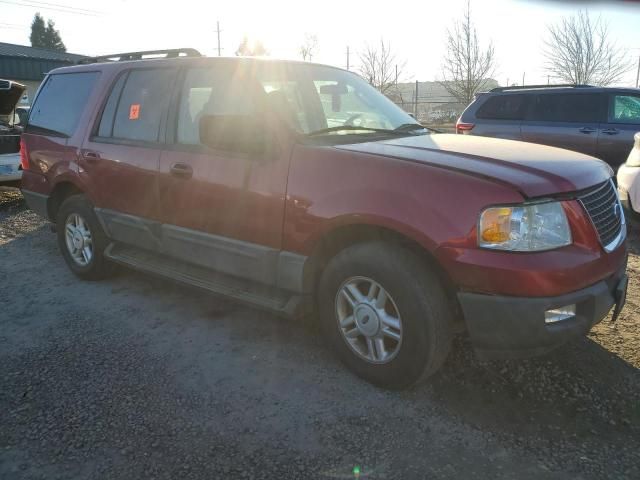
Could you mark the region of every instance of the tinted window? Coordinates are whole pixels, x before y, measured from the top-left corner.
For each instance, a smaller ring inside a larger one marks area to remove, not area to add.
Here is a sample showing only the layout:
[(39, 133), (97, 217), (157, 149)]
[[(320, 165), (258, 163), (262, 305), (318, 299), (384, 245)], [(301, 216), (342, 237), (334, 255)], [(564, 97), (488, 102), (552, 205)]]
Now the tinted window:
[(183, 144), (199, 144), (199, 120), (204, 115), (250, 115), (254, 109), (245, 84), (229, 68), (195, 68), (187, 71), (181, 92), (177, 128), (177, 142)]
[(59, 74), (49, 76), (46, 82), (42, 87), (30, 112), (29, 126), (44, 128), (70, 136), (74, 133), (86, 104), (98, 78), (99, 72), (85, 72), (81, 73)]
[(525, 97), (524, 95), (511, 95), (491, 96), (478, 110), (476, 117), (482, 119), (509, 120), (521, 120), (523, 116)]
[(121, 75), (114, 86), (108, 99), (104, 109), (98, 131), (98, 136), (103, 137), (112, 137), (114, 118), (119, 99), (126, 79), (126, 75)]
[(546, 94), (536, 96), (534, 102), (532, 120), (537, 121), (560, 122), (599, 122), (601, 119), (601, 96), (597, 94)]
[[(158, 141), (161, 120), (169, 101), (174, 71), (163, 69), (147, 69), (143, 70), (132, 70), (129, 74), (124, 85), (116, 110), (112, 134), (112, 138), (141, 141), (154, 142)], [(115, 89), (112, 95), (116, 94)], [(108, 132), (108, 127), (104, 127)]]
[(611, 113), (611, 117), (610, 121), (618, 123), (640, 124), (640, 96), (632, 95), (613, 95), (613, 107)]

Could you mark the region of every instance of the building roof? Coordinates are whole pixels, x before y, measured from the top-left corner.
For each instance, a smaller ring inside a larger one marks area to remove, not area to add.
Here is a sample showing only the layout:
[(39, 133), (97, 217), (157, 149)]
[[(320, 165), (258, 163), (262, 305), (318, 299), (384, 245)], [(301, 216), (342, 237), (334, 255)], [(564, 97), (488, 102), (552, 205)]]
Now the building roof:
[(82, 55), (56, 51), (46, 49), (14, 44), (0, 42), (0, 57), (18, 57), (27, 58), (48, 60), (70, 62), (74, 63), (81, 59), (86, 57), (86, 55)]

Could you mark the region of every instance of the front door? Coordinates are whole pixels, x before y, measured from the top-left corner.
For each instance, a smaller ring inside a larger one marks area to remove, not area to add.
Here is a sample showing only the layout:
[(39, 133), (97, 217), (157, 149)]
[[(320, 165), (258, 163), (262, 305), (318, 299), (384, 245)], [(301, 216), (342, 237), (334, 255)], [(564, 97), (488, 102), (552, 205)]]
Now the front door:
[(542, 144), (571, 150), (593, 156), (597, 154), (599, 125), (604, 115), (604, 98), (601, 94), (595, 93), (569, 92), (571, 93), (551, 93), (537, 94), (531, 103), (527, 116), (521, 127), (523, 141)]
[(271, 134), (276, 145), (275, 154), (264, 156), (239, 151), (211, 148), (201, 144), (199, 135), (200, 121), (203, 115), (226, 116), (258, 116), (263, 114), (265, 93), (251, 68), (242, 69), (238, 61), (218, 60), (199, 67), (186, 68), (181, 75), (171, 110), (174, 114), (167, 133), (167, 148), (162, 152), (160, 160), (160, 193), (162, 213), (162, 239), (165, 252), (177, 258), (224, 273), (268, 284), (275, 283), (278, 257), (281, 248), (287, 175), (292, 142), (286, 126), (277, 117), (269, 117), (264, 126)]
[(607, 123), (601, 124), (598, 145), (598, 157), (606, 161), (616, 170), (627, 158), (633, 147), (635, 133), (640, 131), (640, 95), (629, 93), (615, 93), (609, 95), (609, 106)]

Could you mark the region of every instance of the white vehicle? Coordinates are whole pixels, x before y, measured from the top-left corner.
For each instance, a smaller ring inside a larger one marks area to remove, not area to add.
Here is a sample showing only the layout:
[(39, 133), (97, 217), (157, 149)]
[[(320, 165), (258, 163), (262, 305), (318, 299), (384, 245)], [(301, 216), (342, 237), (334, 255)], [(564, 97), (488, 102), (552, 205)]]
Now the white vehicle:
[(15, 182), (20, 180), (22, 176), (22, 171), (20, 167), (20, 153), (13, 153), (11, 154), (0, 154), (0, 185)]
[(620, 199), (623, 206), (631, 212), (640, 213), (640, 131), (634, 135), (634, 146), (630, 154), (625, 163), (620, 166), (617, 175), (618, 190)]
[(0, 80), (0, 185), (17, 181), (21, 179), (22, 173), (20, 166), (20, 156), (19, 152), (20, 136), (22, 129), (20, 125), (20, 118), (15, 110), (17, 103), (23, 94), (25, 87), (15, 82), (4, 80)]

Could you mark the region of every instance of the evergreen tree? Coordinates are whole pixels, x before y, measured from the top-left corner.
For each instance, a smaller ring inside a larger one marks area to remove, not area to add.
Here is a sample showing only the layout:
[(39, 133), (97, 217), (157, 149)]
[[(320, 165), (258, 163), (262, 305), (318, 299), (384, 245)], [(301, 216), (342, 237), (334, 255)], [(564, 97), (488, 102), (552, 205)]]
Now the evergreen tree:
[(37, 47), (44, 48), (45, 42), (46, 26), (43, 17), (38, 13), (36, 13), (33, 19), (31, 26), (30, 42), (33, 47)]
[(33, 47), (43, 48), (53, 50), (65, 52), (66, 48), (61, 39), (59, 31), (55, 29), (55, 24), (52, 20), (48, 20), (46, 24), (43, 17), (38, 13), (36, 13), (33, 19), (31, 26), (30, 42)]

